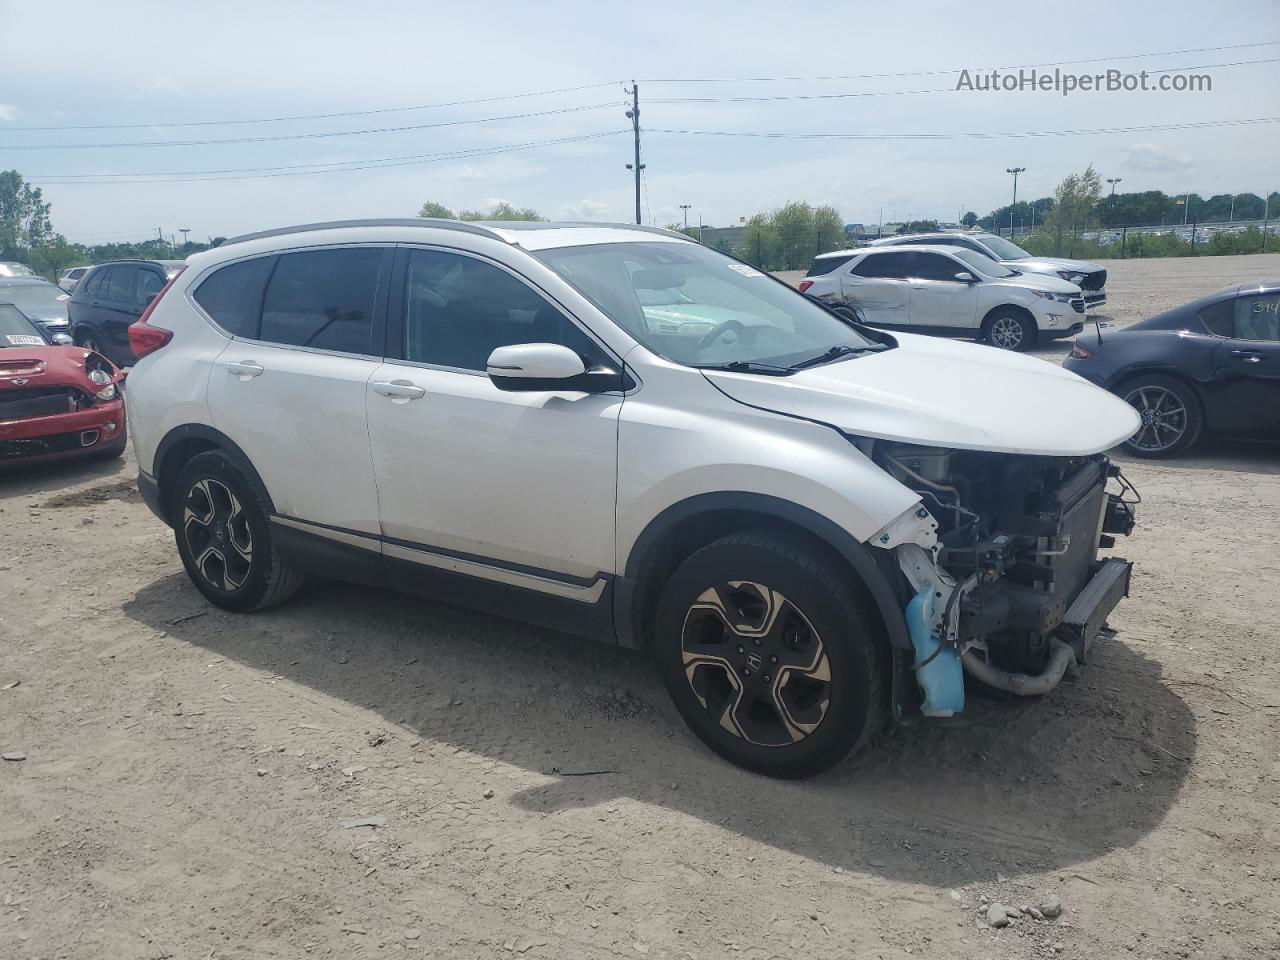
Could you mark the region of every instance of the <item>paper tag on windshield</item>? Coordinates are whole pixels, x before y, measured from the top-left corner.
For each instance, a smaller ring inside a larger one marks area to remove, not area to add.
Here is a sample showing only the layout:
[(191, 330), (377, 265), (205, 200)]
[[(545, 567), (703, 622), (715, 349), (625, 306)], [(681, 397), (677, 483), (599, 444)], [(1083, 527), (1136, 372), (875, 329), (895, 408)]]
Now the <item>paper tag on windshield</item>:
[(27, 335), (7, 335), (6, 339), (10, 345), (22, 345), (41, 346), (44, 342), (39, 337)]
[(760, 271), (748, 265), (736, 263), (729, 263), (728, 268), (746, 277), (758, 277), (763, 275)]

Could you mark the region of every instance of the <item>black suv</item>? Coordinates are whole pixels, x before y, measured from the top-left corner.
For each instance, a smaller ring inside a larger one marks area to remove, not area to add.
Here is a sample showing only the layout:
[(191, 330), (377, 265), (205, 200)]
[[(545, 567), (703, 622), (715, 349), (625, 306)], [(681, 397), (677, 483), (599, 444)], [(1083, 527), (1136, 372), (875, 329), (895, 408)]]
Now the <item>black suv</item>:
[(124, 260), (97, 265), (78, 283), (69, 302), (71, 333), (76, 344), (95, 350), (119, 366), (130, 366), (136, 361), (129, 344), (128, 327), (137, 321), (151, 300), (184, 265), (182, 260)]

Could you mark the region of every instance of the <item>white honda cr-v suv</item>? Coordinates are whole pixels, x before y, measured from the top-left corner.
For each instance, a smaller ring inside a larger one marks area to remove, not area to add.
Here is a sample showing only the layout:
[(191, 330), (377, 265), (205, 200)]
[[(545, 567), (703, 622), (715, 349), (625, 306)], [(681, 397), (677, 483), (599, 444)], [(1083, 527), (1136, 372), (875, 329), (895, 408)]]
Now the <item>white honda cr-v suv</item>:
[(412, 220), (322, 224), (244, 236), (192, 257), (129, 332), (137, 358), (127, 396), (143, 497), (173, 530), (188, 575), (209, 600), (229, 610), (251, 611), (288, 599), (308, 573), (415, 591), (650, 652), (680, 712), (706, 744), (736, 763), (774, 776), (800, 777), (826, 768), (904, 711), (944, 717), (964, 708), (966, 674), (1011, 693), (1044, 693), (1085, 653), (1128, 586), (1130, 564), (1097, 555), (1134, 524), (1123, 480), (1102, 454), (1139, 426), (1131, 406), (1075, 376), (1036, 358), (854, 325), (755, 269), (670, 232), (629, 226)]

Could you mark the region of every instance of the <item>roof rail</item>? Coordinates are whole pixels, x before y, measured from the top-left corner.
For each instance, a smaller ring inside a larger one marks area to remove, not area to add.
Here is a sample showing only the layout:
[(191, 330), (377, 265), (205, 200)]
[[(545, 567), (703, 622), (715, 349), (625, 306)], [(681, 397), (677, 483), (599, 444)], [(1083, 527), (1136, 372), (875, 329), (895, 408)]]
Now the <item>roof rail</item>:
[(224, 247), (236, 243), (276, 236), (352, 227), (375, 227), (382, 226), (405, 227), (430, 227), (447, 229), (484, 236), (505, 241), (503, 237), (494, 230), (471, 222), (431, 218), (383, 218), (348, 220), (323, 222), (271, 229), (237, 236), (224, 241), (220, 246)]

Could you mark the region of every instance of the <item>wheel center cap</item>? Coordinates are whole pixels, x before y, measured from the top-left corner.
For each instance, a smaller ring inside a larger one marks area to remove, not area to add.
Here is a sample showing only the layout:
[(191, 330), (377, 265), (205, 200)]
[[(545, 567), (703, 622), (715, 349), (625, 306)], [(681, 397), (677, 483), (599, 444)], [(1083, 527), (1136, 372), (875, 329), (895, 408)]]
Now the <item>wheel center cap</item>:
[(216, 540), (220, 543), (224, 543), (227, 537), (227, 532), (225, 526), (220, 525), (215, 528), (214, 535)]
[(757, 653), (751, 652), (746, 655), (746, 661), (749, 668), (754, 671), (760, 670), (763, 664), (763, 658)]

